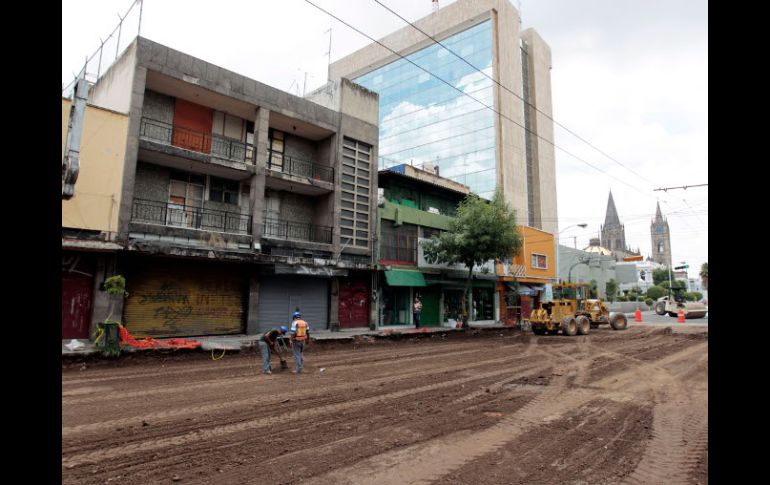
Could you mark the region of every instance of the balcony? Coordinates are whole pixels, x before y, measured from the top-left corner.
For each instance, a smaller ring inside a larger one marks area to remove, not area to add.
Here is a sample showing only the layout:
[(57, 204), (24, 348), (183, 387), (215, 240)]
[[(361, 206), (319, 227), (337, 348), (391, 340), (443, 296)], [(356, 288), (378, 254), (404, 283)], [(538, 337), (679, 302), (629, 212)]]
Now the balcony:
[(237, 212), (223, 211), (179, 204), (141, 199), (134, 199), (132, 213), (132, 222), (217, 232), (229, 233), (246, 235), (251, 234), (251, 217)]
[(159, 143), (200, 153), (209, 154), (214, 157), (225, 160), (251, 164), (253, 159), (253, 145), (247, 144), (240, 141), (206, 133), (199, 132), (183, 127), (144, 117), (141, 119), (140, 132), (141, 138)]
[(263, 237), (299, 241), (307, 241), (319, 243), (331, 244), (332, 240), (332, 227), (285, 221), (280, 219), (265, 217)]
[(274, 171), (320, 181), (334, 183), (334, 171), (333, 167), (324, 166), (310, 161), (304, 160), (289, 156), (268, 149), (268, 169)]

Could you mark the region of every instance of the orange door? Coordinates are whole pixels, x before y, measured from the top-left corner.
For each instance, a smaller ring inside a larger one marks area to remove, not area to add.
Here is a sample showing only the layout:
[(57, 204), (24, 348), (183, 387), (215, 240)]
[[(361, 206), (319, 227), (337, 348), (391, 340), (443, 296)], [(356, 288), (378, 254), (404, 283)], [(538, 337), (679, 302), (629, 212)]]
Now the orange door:
[(180, 99), (176, 99), (174, 117), (174, 128), (172, 140), (172, 145), (199, 152), (210, 153), (211, 149), (211, 137), (213, 122), (213, 109)]

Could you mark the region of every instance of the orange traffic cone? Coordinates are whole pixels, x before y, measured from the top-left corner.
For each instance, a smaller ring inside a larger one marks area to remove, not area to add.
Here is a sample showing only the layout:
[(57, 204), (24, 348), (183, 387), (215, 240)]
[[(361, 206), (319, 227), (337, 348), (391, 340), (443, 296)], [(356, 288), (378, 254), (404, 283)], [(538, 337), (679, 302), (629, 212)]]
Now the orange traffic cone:
[(639, 308), (637, 308), (635, 312), (635, 322), (642, 322), (642, 316), (641, 312)]
[(678, 317), (677, 322), (680, 323), (685, 323), (685, 318), (684, 313), (682, 309), (679, 309), (678, 313)]

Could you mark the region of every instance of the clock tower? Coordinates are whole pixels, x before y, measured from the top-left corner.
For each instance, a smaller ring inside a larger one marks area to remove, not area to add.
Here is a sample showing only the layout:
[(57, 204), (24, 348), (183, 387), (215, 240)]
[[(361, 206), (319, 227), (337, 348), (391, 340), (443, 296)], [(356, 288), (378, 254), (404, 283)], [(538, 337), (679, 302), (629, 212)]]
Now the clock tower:
[(656, 262), (671, 267), (671, 257), (670, 234), (668, 222), (663, 218), (659, 203), (657, 205), (656, 216), (651, 225), (652, 260)]

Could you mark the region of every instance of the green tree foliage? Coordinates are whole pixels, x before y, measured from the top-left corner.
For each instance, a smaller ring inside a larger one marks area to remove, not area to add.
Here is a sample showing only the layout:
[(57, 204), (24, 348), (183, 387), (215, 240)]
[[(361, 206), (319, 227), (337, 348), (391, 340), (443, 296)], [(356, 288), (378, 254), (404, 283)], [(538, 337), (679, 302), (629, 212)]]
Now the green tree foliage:
[(648, 298), (645, 299), (644, 302), (648, 307), (652, 307), (654, 300), (653, 299), (648, 297)]
[(664, 267), (653, 270), (653, 281), (654, 285), (660, 285), (664, 281), (669, 281), (669, 272), (668, 268), (664, 266)]
[(614, 278), (609, 280), (606, 284), (605, 288), (605, 292), (607, 296), (607, 298), (610, 302), (614, 302), (616, 298), (618, 291), (618, 284)]
[(664, 296), (668, 293), (667, 289), (656, 285), (657, 286), (652, 286), (648, 288), (646, 293), (647, 297), (655, 301), (659, 298)]
[[(687, 286), (686, 282), (682, 280), (674, 280), (673, 283), (673, 288), (680, 288), (685, 289)], [(660, 286), (668, 290), (669, 286), (669, 281), (667, 280), (662, 282), (659, 286)]]
[(702, 264), (701, 269), (699, 275), (701, 278), (703, 287), (707, 290), (708, 288), (708, 262), (706, 262)]
[(592, 279), (590, 282), (588, 289), (589, 294), (589, 298), (595, 299), (598, 298), (598, 284), (596, 280)]
[(422, 243), (426, 260), (432, 264), (463, 264), (469, 269), (465, 292), (467, 313), (465, 319), (470, 315), (471, 299), (469, 292), (474, 267), (490, 260), (508, 258), (519, 254), (523, 245), (523, 240), (515, 221), (515, 213), (505, 201), (501, 191), (497, 190), (492, 200), (488, 202), (471, 193), (458, 205), (457, 216), (451, 221), (449, 230)]
[(703, 294), (699, 292), (688, 292), (684, 294), (686, 300), (689, 301), (699, 301), (703, 298)]

